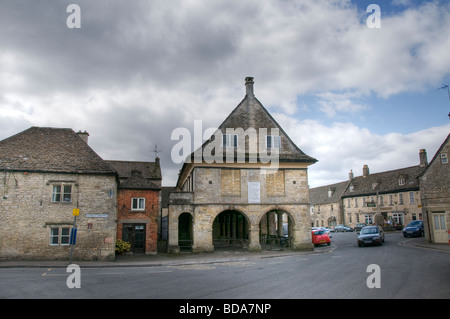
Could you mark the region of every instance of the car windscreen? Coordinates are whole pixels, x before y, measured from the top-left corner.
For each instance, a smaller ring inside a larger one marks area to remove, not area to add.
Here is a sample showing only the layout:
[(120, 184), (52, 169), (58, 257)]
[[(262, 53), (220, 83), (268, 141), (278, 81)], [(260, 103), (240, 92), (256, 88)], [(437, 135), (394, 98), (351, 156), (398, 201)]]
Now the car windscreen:
[(362, 234), (374, 234), (378, 233), (377, 229), (375, 228), (362, 228), (361, 233)]
[(317, 235), (323, 235), (324, 233), (325, 232), (321, 230), (319, 231), (315, 231), (314, 234)]
[(421, 221), (412, 221), (414, 222), (410, 222), (407, 227), (417, 227), (421, 225)]

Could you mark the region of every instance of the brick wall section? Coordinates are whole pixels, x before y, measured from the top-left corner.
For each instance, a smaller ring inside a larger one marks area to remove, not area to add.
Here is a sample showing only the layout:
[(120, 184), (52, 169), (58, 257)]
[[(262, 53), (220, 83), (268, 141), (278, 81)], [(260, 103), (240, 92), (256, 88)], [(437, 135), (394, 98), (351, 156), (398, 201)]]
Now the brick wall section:
[[(124, 223), (146, 223), (146, 242), (145, 253), (149, 254), (153, 254), (157, 252), (157, 234), (158, 226), (157, 221), (159, 209), (159, 190), (143, 190), (121, 189), (119, 188), (117, 201), (118, 205), (118, 215), (117, 238), (122, 239), (122, 227)], [(142, 211), (132, 210), (132, 198), (145, 198), (145, 209)]]

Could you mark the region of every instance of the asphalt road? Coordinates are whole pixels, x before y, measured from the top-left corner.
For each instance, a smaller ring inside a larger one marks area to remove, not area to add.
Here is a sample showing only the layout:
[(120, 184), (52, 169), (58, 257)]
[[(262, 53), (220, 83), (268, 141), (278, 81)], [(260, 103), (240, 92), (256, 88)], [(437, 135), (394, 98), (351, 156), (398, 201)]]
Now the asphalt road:
[[(419, 298), (441, 298), (448, 299), (450, 295), (450, 253), (404, 246), (397, 244), (404, 239), (400, 233), (387, 233), (384, 246), (364, 247), (356, 247), (356, 233), (337, 233), (332, 235), (332, 245), (317, 248), (315, 253), (268, 258), (242, 260), (234, 262), (170, 266), (87, 268), (80, 269), (80, 288), (68, 288), (67, 279), (73, 273), (67, 273), (65, 268), (0, 268), (0, 298), (63, 298), (67, 299), (82, 298), (87, 299), (106, 298), (194, 299), (290, 299), (313, 298), (327, 299), (368, 298), (400, 299)], [(369, 265), (380, 266), (375, 270), (368, 269)], [(374, 284), (380, 286), (371, 288)]]

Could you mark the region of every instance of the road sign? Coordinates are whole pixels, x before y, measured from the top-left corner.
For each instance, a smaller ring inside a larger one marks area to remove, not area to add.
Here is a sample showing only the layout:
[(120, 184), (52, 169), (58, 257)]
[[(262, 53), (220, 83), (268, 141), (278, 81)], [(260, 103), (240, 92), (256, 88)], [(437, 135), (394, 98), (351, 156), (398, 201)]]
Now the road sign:
[(77, 228), (73, 228), (71, 229), (70, 240), (70, 245), (75, 245), (76, 243)]
[(73, 216), (79, 216), (80, 210), (79, 208), (74, 208), (73, 211)]

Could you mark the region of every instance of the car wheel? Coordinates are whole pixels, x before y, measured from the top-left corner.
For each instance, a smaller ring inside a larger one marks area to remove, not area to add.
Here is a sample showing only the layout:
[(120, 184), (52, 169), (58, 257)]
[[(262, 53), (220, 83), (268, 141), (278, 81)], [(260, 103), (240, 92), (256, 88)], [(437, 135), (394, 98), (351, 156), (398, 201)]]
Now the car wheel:
[(330, 242), (327, 242), (327, 245), (330, 246)]

